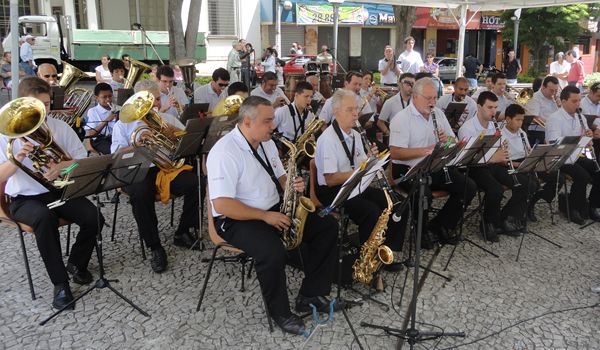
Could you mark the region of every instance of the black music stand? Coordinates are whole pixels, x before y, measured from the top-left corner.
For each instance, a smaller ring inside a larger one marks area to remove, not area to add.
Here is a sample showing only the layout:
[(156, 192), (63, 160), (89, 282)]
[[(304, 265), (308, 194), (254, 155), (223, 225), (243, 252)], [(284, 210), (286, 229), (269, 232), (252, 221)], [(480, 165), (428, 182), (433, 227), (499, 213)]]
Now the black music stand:
[(225, 116), (213, 117), (213, 121), (212, 121), (202, 148), (202, 153), (208, 154), (208, 153), (216, 143), (219, 139), (231, 131), (235, 127), (237, 123), (240, 118), (237, 114), (229, 116)]
[[(419, 276), (420, 266), (421, 242), (423, 227), (423, 221), (424, 211), (428, 205), (428, 200), (425, 194), (426, 188), (429, 184), (430, 180), (430, 174), (441, 170), (451, 161), (461, 149), (461, 145), (453, 147), (445, 147), (441, 144), (437, 144), (431, 154), (427, 156), (414, 166), (402, 177), (395, 182), (401, 182), (412, 180), (417, 181), (418, 187), (418, 201), (417, 224), (415, 236), (415, 250), (413, 272), (413, 289), (411, 299), (404, 322), (403, 329), (398, 329), (361, 322), (361, 326), (371, 328), (382, 329), (391, 334), (400, 338), (397, 348), (401, 348), (405, 340), (407, 340), (412, 350), (416, 343), (445, 336), (460, 337), (465, 337), (464, 332), (458, 332), (454, 333), (421, 331), (416, 328), (417, 298), (420, 290), (420, 280)], [(407, 328), (410, 317), (410, 328)]]
[(467, 102), (450, 102), (444, 112), (448, 121), (454, 130), (454, 127), (458, 128), (460, 119), (463, 113), (467, 106)]
[(205, 140), (210, 126), (214, 118), (196, 118), (192, 119), (188, 119), (186, 124), (185, 133), (180, 140), (177, 148), (171, 159), (173, 160), (188, 157), (194, 157), (196, 165), (196, 173), (198, 181), (198, 193), (199, 203), (198, 207), (199, 217), (198, 236), (190, 249), (193, 249), (195, 245), (199, 243), (201, 238), (202, 232), (203, 204), (202, 197), (202, 161), (201, 163), (203, 141)]
[(119, 89), (118, 92), (117, 101), (117, 105), (122, 106), (129, 98), (130, 97), (134, 95), (134, 89), (132, 88), (128, 88), (130, 89)]
[[(342, 301), (341, 291), (342, 287), (342, 275), (344, 234), (349, 219), (344, 211), (343, 203), (359, 194), (368, 187), (375, 174), (375, 168), (379, 162), (378, 158), (371, 157), (361, 167), (357, 168), (351, 176), (344, 182), (331, 204), (322, 210), (318, 215), (323, 216), (330, 214), (333, 210), (338, 209), (342, 219), (339, 225), (338, 232), (338, 265), (337, 288), (337, 301)], [(364, 349), (353, 326), (345, 309), (341, 309), (344, 317), (360, 349)], [(348, 305), (352, 302), (345, 300), (346, 304)]]
[(180, 121), (184, 124), (186, 124), (187, 120), (205, 117), (208, 111), (209, 107), (209, 103), (194, 103), (187, 105), (180, 117)]
[(597, 119), (599, 117), (595, 115), (585, 114), (584, 115), (585, 119), (586, 118), (587, 125), (590, 130), (593, 130), (594, 123)]
[[(469, 171), (470, 167), (485, 165), (496, 150), (500, 135), (486, 135), (475, 138), (471, 138), (453, 162), (452, 165), (462, 167), (462, 166), (466, 167), (465, 177), (468, 179)], [(463, 229), (465, 218), (465, 213), (467, 209), (466, 196), (467, 186), (465, 181), (464, 200), (465, 204), (464, 204), (462, 216), (460, 222), (459, 237), (460, 241), (464, 241), (497, 258), (499, 258), (499, 256), (490, 250), (476, 243), (472, 240), (463, 236)], [(458, 245), (455, 245), (452, 250), (443, 270), (446, 271), (453, 257)], [(484, 240), (485, 238), (485, 230), (484, 232)]]
[[(533, 173), (538, 172), (550, 173), (555, 171), (559, 171), (559, 168), (579, 149), (578, 144), (580, 137), (567, 137), (554, 144), (542, 145), (535, 145), (527, 157), (524, 159), (516, 170), (516, 173), (528, 173), (527, 208), (531, 199), (532, 194), (530, 193), (529, 184)], [(528, 233), (542, 239), (558, 248), (563, 248), (559, 244), (536, 233), (528, 229), (528, 220), (525, 220), (525, 225), (523, 230), (515, 262), (519, 260), (521, 250), (524, 240), (524, 236)]]
[[(69, 184), (63, 188), (61, 199), (47, 205), (51, 208), (60, 205), (70, 199), (95, 195), (98, 219), (101, 215), (99, 193), (140, 182), (145, 178), (150, 164), (150, 156), (145, 149), (137, 149), (136, 151), (120, 152), (110, 155), (82, 159), (77, 161), (77, 165), (68, 176)], [(43, 325), (93, 290), (107, 288), (143, 315), (149, 317), (151, 316), (122, 294), (111, 286), (109, 282), (118, 282), (118, 280), (110, 280), (105, 277), (103, 261), (101, 227), (99, 227), (96, 239), (96, 251), (99, 268), (99, 277), (91, 287), (65, 306), (38, 324)]]
[(53, 111), (57, 110), (61, 110), (64, 108), (65, 96), (65, 90), (63, 87), (59, 86), (51, 86), (52, 98), (51, 110)]

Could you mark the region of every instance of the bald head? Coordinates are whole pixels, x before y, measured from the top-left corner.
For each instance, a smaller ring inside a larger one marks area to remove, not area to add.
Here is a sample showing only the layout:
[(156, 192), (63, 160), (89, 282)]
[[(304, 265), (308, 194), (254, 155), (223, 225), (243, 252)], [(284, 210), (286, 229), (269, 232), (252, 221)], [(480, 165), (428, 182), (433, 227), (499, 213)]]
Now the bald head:
[(51, 85), (57, 85), (58, 83), (58, 79), (56, 67), (52, 64), (48, 63), (43, 63), (38, 67), (38, 71), (37, 73), (38, 77), (44, 80), (50, 84)]

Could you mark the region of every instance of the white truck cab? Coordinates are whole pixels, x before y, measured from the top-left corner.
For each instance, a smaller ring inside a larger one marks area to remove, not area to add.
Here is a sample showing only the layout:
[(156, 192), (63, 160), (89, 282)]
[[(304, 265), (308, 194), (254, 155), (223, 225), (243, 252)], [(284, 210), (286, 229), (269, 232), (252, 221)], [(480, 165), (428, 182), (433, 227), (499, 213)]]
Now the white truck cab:
[[(60, 52), (60, 35), (57, 21), (54, 17), (48, 16), (23, 16), (18, 18), (19, 28), (19, 37), (23, 38), (27, 35), (33, 35), (36, 41), (32, 47), (34, 59), (37, 65), (44, 63), (52, 63), (58, 66), (62, 64)], [(10, 32), (2, 42), (4, 52), (12, 52), (11, 46), (12, 34)], [(12, 57), (15, 57), (14, 52)]]

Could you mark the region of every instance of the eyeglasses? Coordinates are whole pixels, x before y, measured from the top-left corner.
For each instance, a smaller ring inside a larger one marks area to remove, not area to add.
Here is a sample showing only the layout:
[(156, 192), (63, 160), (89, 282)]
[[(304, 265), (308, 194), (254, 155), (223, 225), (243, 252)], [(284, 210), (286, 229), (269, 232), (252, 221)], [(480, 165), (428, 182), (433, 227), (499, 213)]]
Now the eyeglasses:
[(56, 78), (59, 76), (56, 74), (45, 74), (47, 75), (43, 75), (43, 77), (49, 79), (47, 78), (53, 77), (51, 78)]
[(228, 83), (219, 83), (217, 84), (221, 87), (226, 87), (230, 84)]
[(412, 87), (414, 86), (414, 82), (410, 81), (401, 81), (401, 83), (406, 85)]
[(416, 94), (422, 97), (428, 101), (435, 101), (437, 99), (437, 95), (431, 96), (426, 96), (422, 94)]

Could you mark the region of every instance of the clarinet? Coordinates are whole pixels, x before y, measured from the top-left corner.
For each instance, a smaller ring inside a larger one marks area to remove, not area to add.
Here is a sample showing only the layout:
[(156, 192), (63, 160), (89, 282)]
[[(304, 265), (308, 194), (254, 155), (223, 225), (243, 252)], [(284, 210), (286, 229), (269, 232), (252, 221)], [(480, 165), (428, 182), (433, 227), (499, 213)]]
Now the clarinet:
[[(435, 107), (436, 106), (430, 106), (430, 111), (434, 128), (434, 135), (436, 140), (436, 144), (440, 142), (438, 129), (439, 131), (436, 115), (434, 111)], [(443, 169), (445, 177), (445, 184), (451, 184), (452, 182), (447, 166), (444, 166)]]
[[(514, 187), (517, 187), (521, 185), (518, 180), (517, 175), (516, 177), (514, 165), (511, 158), (509, 153), (508, 158), (508, 163), (509, 169), (508, 174), (512, 174), (514, 185)], [(500, 135), (500, 139), (499, 139), (501, 146), (503, 150), (507, 150), (507, 146), (505, 146), (503, 142), (501, 130), (500, 131), (495, 115), (492, 119), (492, 121), (496, 130), (496, 132)], [(522, 135), (519, 131), (519, 133), (522, 138)]]
[[(600, 171), (600, 165), (596, 157), (595, 151), (593, 146), (588, 146), (587, 149), (591, 154), (593, 162), (594, 162), (595, 171), (598, 172)], [(587, 129), (583, 120), (583, 118), (582, 113), (581, 115), (582, 110), (581, 108), (577, 108), (576, 113), (581, 126), (582, 132), (583, 135)]]

